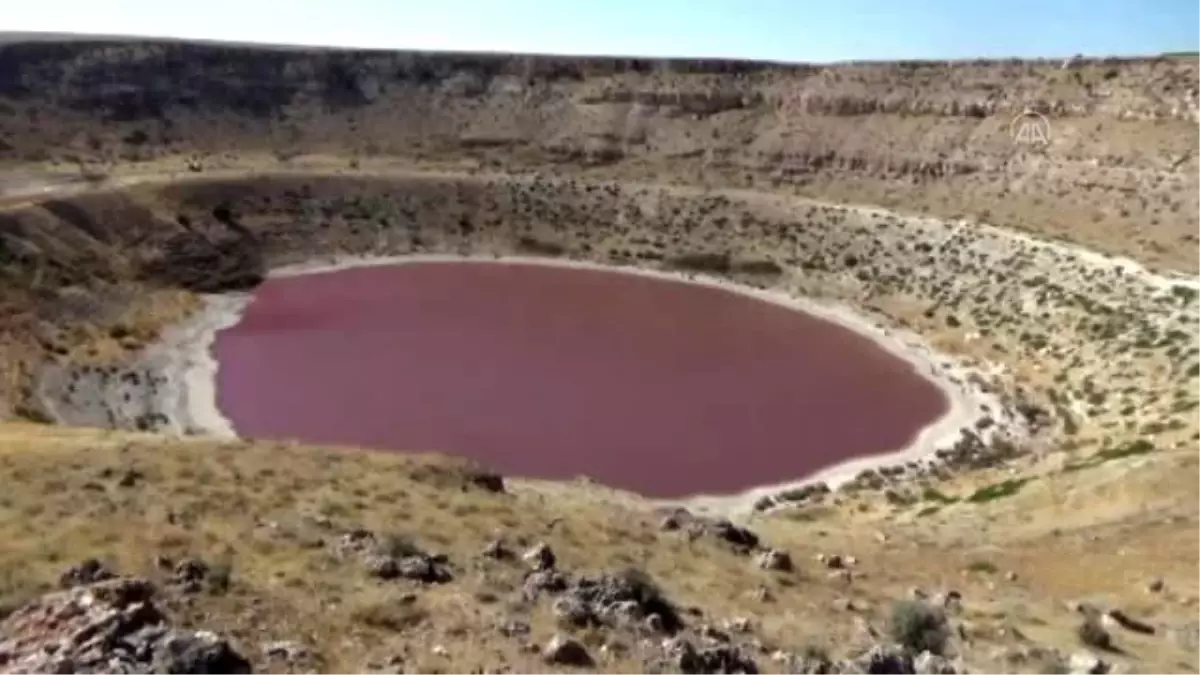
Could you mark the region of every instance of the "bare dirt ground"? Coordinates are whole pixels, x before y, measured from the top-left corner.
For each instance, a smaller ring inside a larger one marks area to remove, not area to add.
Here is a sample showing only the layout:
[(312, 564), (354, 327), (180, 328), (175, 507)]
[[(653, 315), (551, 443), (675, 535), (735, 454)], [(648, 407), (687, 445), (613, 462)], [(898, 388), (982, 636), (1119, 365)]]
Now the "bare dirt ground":
[[(193, 43), (13, 41), (0, 49), (0, 363), (0, 477), (0, 669), (346, 670), (443, 672), (520, 670), (837, 671), (1192, 672), (1198, 671), (1197, 288), (1197, 61), (1190, 59), (810, 65), (289, 50)], [(504, 253), (707, 273), (743, 285), (853, 306), (879, 325), (911, 332), (959, 363), (1025, 422), (1027, 436), (956, 442), (933, 469), (866, 472), (836, 491), (785, 495), (738, 519), (759, 541), (728, 522), (665, 516), (637, 498), (586, 483), (532, 484), (443, 458), (188, 437), (154, 400), (171, 382), (144, 349), (213, 294), (251, 289), (269, 269), (334, 256)], [(66, 568), (87, 558), (153, 583), (169, 634), (146, 632), (145, 609), (80, 571), (64, 595), (44, 597)], [(45, 651), (58, 630), (38, 612), (82, 601), (116, 605), (124, 618)], [(1049, 147), (1019, 147), (1008, 132), (1012, 118), (1030, 108), (1051, 120)], [(97, 631), (138, 647), (127, 655), (86, 637)], [(249, 663), (233, 658), (196, 629), (213, 630)], [(557, 559), (519, 556), (542, 541)]]

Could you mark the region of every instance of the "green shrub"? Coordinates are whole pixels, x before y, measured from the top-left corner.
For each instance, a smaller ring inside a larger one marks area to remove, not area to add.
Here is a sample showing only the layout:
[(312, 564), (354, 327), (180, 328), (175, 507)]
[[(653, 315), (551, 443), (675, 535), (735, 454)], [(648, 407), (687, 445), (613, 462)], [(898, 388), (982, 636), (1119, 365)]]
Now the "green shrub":
[(893, 604), (888, 624), (888, 632), (892, 639), (914, 653), (929, 651), (935, 654), (942, 654), (949, 639), (949, 629), (947, 620), (943, 611), (924, 602), (912, 600), (901, 600)]
[(422, 554), (421, 550), (410, 537), (399, 535), (387, 534), (379, 537), (374, 547), (374, 552), (379, 555), (395, 558), (402, 558)]
[(205, 582), (207, 589), (211, 594), (220, 595), (227, 593), (232, 583), (232, 577), (233, 571), (231, 562), (226, 561), (220, 561), (211, 565), (205, 578)]
[(974, 503), (982, 503), (1009, 496), (1015, 494), (1027, 483), (1029, 479), (1011, 479), (983, 487), (977, 490), (968, 497), (967, 501)]

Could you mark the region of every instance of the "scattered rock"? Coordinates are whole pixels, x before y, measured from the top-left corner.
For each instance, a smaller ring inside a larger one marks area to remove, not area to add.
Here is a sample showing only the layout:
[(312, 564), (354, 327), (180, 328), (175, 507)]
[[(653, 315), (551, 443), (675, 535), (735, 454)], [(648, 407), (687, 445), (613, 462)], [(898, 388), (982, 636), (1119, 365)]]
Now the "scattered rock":
[(840, 665), (839, 671), (850, 673), (883, 674), (911, 674), (916, 673), (913, 661), (903, 648), (897, 645), (875, 645), (862, 655)]
[(117, 484), (119, 487), (126, 488), (133, 487), (143, 479), (144, 475), (140, 470), (130, 468), (124, 471), (120, 479), (118, 479)]
[(112, 672), (209, 673), (249, 673), (251, 664), (225, 640), (212, 632), (172, 629), (167, 617), (151, 602), (157, 589), (147, 580), (116, 577), (45, 595), (14, 611), (0, 622), (0, 673)]
[(771, 549), (760, 554), (758, 561), (758, 565), (761, 569), (775, 571), (792, 571), (794, 567), (791, 557), (787, 552), (775, 549)]
[(519, 637), (528, 636), (531, 632), (531, 626), (527, 621), (512, 619), (514, 620), (507, 620), (498, 627), (499, 632), (506, 637)]
[(422, 583), (439, 584), (447, 583), (453, 580), (453, 575), (445, 564), (444, 558), (437, 556), (432, 556), (424, 554), (417, 554), (404, 557), (398, 560), (396, 564), (397, 575), (402, 578), (408, 579)]
[(175, 567), (172, 578), (172, 583), (185, 593), (192, 593), (199, 592), (202, 588), (210, 570), (209, 565), (199, 558), (187, 558), (179, 562)]
[(543, 657), (547, 663), (555, 665), (565, 665), (579, 667), (593, 666), (594, 661), (588, 651), (583, 644), (572, 638), (563, 634), (556, 634), (545, 646), (543, 650)]
[(1071, 673), (1075, 675), (1101, 675), (1108, 672), (1109, 666), (1106, 662), (1090, 652), (1086, 651), (1082, 651), (1071, 654), (1068, 663), (1068, 668)]
[(501, 493), (505, 492), (505, 485), (503, 477), (499, 474), (489, 471), (478, 470), (468, 472), (466, 477), (469, 485), (494, 493)]
[(847, 584), (847, 585), (851, 583), (853, 579), (853, 575), (851, 571), (843, 568), (831, 571), (828, 574), (829, 581), (838, 583)]
[(684, 672), (708, 673), (755, 674), (759, 672), (758, 666), (754, 659), (740, 648), (732, 645), (719, 645), (698, 650), (693, 661), (693, 668)]
[(1149, 593), (1160, 593), (1165, 587), (1165, 582), (1160, 578), (1155, 578), (1147, 582), (1146, 587), (1146, 591)]
[(572, 628), (581, 628), (600, 623), (592, 609), (578, 597), (571, 595), (565, 595), (556, 599), (552, 608), (553, 613), (561, 625)]
[[(638, 570), (628, 569), (616, 574), (606, 574), (595, 578), (581, 577), (563, 592), (590, 608), (593, 615), (612, 623), (643, 620), (645, 628), (659, 633), (673, 634), (683, 627), (683, 620), (675, 607), (648, 576)], [(646, 619), (656, 614), (658, 619)]]
[(659, 529), (663, 531), (676, 531), (688, 524), (694, 523), (695, 519), (689, 511), (683, 508), (679, 508), (673, 510), (664, 516), (659, 525)]
[(821, 555), (818, 559), (825, 564), (826, 567), (830, 569), (842, 569), (844, 565), (842, 557), (836, 554), (830, 555)]
[(537, 570), (528, 574), (525, 578), (523, 586), (523, 594), (529, 600), (534, 601), (543, 593), (556, 593), (566, 590), (568, 583), (566, 577), (554, 570)]
[(481, 554), (485, 557), (497, 560), (508, 560), (513, 558), (514, 554), (507, 546), (502, 538), (493, 539), (483, 550)]
[(371, 531), (361, 528), (357, 528), (342, 535), (335, 546), (335, 553), (340, 558), (344, 559), (364, 554), (374, 550), (377, 544), (377, 538)]
[(928, 651), (923, 651), (918, 656), (913, 659), (913, 668), (915, 673), (919, 675), (956, 675), (960, 672), (951, 661), (943, 657)]
[(746, 617), (735, 617), (726, 622), (728, 630), (737, 633), (748, 633), (753, 632), (754, 622), (750, 619)]
[(370, 555), (363, 561), (368, 574), (372, 577), (384, 580), (390, 580), (399, 577), (399, 566), (397, 560), (391, 556), (381, 555)]
[(298, 642), (292, 641), (278, 641), (265, 644), (263, 648), (264, 655), (269, 658), (280, 659), (289, 662), (297, 662), (306, 660), (312, 657), (312, 651), (306, 646)]
[(832, 607), (837, 611), (844, 612), (855, 611), (856, 607), (851, 598), (840, 597), (833, 600)]
[(936, 594), (933, 599), (932, 604), (953, 611), (959, 611), (962, 607), (962, 596), (959, 591), (951, 589), (947, 591)]
[(539, 542), (524, 553), (522, 558), (536, 571), (552, 570), (556, 565), (556, 557), (552, 549), (544, 542)]
[(59, 584), (60, 588), (66, 589), (95, 583), (115, 578), (115, 574), (104, 566), (100, 561), (94, 558), (89, 558), (67, 569), (59, 578)]
[(736, 525), (729, 521), (723, 519), (714, 522), (711, 527), (714, 536), (741, 549), (750, 550), (757, 549), (759, 545), (759, 537), (749, 529)]

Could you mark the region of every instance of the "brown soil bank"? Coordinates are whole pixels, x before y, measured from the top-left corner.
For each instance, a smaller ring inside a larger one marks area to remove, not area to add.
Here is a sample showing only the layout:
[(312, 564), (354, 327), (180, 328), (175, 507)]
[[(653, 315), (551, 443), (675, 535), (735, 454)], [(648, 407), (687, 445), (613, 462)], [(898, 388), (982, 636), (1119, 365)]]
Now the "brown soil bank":
[(790, 309), (717, 288), (595, 270), (508, 263), (425, 263), (272, 279), (261, 287), (241, 322), (217, 335), (219, 403), (241, 436), (407, 450), (435, 449), (477, 459), (507, 474), (543, 478), (589, 477), (611, 486), (663, 498), (729, 493), (798, 479), (849, 458), (900, 449), (947, 407), (938, 389), (902, 361), (848, 330)]

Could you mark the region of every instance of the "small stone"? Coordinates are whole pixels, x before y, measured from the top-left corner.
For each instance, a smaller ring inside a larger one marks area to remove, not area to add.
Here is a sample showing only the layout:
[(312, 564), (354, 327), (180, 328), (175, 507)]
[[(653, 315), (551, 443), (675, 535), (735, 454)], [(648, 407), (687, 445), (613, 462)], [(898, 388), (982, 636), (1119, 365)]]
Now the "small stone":
[(567, 581), (562, 575), (553, 570), (542, 570), (529, 573), (524, 580), (523, 589), (523, 595), (530, 600), (535, 600), (543, 593), (557, 593), (567, 589)]
[(836, 554), (825, 556), (823, 561), (827, 568), (832, 569), (842, 569), (844, 565), (844, 562), (841, 556)]
[(503, 477), (496, 473), (488, 471), (472, 471), (467, 477), (467, 482), (473, 486), (492, 493), (501, 493), (505, 492), (505, 486)]
[(938, 605), (946, 609), (953, 611), (957, 611), (961, 609), (962, 601), (962, 596), (959, 591), (951, 589), (943, 593), (939, 593), (934, 600), (934, 604)]
[(553, 614), (564, 627), (582, 628), (599, 622), (597, 618), (588, 605), (573, 595), (564, 595), (556, 599), (552, 607)]
[(759, 544), (759, 537), (753, 532), (746, 528), (738, 526), (727, 520), (719, 520), (713, 524), (712, 528), (716, 537), (742, 549), (750, 550), (758, 548)]
[(115, 578), (117, 576), (96, 558), (89, 558), (69, 568), (60, 576), (59, 583), (60, 587), (64, 589), (93, 584)]
[(850, 570), (846, 569), (837, 569), (829, 572), (828, 579), (832, 582), (847, 584), (851, 583), (853, 576)]
[(646, 630), (652, 633), (657, 634), (665, 632), (665, 625), (662, 616), (657, 613), (651, 613), (644, 618), (643, 623)]
[(368, 556), (364, 563), (368, 573), (372, 577), (384, 580), (389, 580), (397, 578), (400, 574), (398, 564), (395, 558), (390, 556), (378, 555)]
[(1018, 580), (1018, 574), (1014, 571), (1008, 571), (1005, 575), (1006, 580), (1010, 582), (1014, 582)]
[(508, 548), (504, 540), (500, 538), (495, 538), (483, 550), (481, 553), (484, 557), (496, 560), (506, 560), (513, 558), (513, 553)]
[(956, 675), (959, 671), (952, 662), (945, 658), (927, 651), (922, 651), (913, 661), (913, 672), (919, 675)]
[(531, 631), (531, 626), (527, 621), (515, 620), (509, 620), (502, 624), (498, 628), (499, 632), (506, 637), (516, 637), (529, 635)]
[(753, 624), (752, 620), (746, 617), (735, 617), (729, 620), (726, 625), (730, 631), (737, 633), (750, 633), (753, 629)]
[(1146, 583), (1146, 589), (1148, 593), (1160, 593), (1165, 587), (1165, 582), (1160, 578), (1155, 578)]
[(1106, 662), (1090, 652), (1086, 651), (1081, 651), (1072, 654), (1069, 659), (1068, 664), (1069, 671), (1074, 675), (1102, 675), (1108, 672), (1109, 666)]
[(134, 486), (144, 478), (144, 474), (140, 471), (136, 469), (127, 469), (122, 475), (117, 483), (119, 487), (127, 488)]
[(681, 529), (683, 525), (691, 520), (691, 514), (685, 509), (677, 509), (664, 516), (659, 525), (659, 529), (663, 531), (676, 531)]
[(534, 570), (538, 571), (551, 570), (556, 566), (556, 557), (552, 549), (544, 542), (539, 542), (524, 553), (523, 558)]
[(400, 577), (424, 583), (440, 584), (447, 583), (452, 580), (453, 576), (443, 563), (443, 558), (419, 554), (402, 558), (397, 563), (397, 573)]
[(266, 644), (263, 648), (264, 654), (269, 658), (277, 658), (289, 661), (295, 661), (308, 658), (311, 654), (310, 650), (304, 645), (300, 643), (292, 641), (278, 641)]
[(172, 582), (177, 585), (185, 592), (198, 592), (202, 588), (204, 580), (208, 577), (210, 569), (207, 563), (198, 558), (187, 558), (180, 561), (175, 567), (173, 574)]
[(762, 553), (758, 559), (758, 565), (761, 569), (775, 571), (789, 572), (793, 570), (794, 566), (791, 557), (787, 552), (776, 549), (771, 549)]

